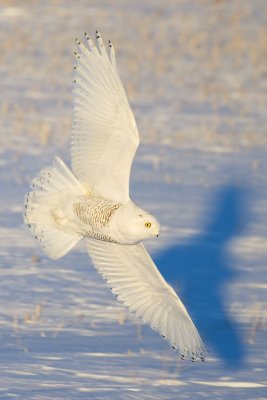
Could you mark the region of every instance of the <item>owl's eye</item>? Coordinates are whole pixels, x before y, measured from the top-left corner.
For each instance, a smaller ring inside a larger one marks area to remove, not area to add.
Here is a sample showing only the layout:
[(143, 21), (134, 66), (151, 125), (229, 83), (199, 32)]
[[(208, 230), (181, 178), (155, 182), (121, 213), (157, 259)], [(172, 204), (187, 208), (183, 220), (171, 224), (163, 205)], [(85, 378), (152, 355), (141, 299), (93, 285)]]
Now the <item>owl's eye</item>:
[(150, 222), (146, 222), (145, 225), (146, 228), (150, 228), (151, 227), (151, 223)]

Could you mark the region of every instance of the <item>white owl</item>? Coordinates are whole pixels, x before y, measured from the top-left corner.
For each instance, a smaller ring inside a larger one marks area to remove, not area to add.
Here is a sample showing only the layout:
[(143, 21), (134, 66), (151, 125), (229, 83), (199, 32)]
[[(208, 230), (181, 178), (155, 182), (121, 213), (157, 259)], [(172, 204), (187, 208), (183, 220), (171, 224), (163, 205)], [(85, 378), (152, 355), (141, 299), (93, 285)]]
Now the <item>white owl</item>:
[(196, 328), (182, 303), (173, 289), (163, 278), (141, 242), (145, 239), (154, 237), (159, 235), (159, 224), (155, 217), (132, 202), (129, 195), (129, 179), (132, 162), (139, 143), (139, 136), (134, 116), (118, 73), (113, 46), (110, 41), (107, 52), (100, 34), (96, 31), (95, 44), (85, 33), (84, 44), (77, 40), (78, 52), (75, 52), (76, 60), (74, 82), (74, 110), (71, 151), (72, 172), (60, 158), (56, 157), (52, 166), (42, 170), (32, 183), (32, 191), (25, 196), (25, 220), (36, 239), (49, 257), (56, 259), (66, 254), (78, 241), (85, 237), (89, 254), (95, 267), (107, 282), (119, 300), (146, 323), (161, 334), (183, 358), (188, 356), (193, 361), (197, 359), (204, 361), (205, 348)]

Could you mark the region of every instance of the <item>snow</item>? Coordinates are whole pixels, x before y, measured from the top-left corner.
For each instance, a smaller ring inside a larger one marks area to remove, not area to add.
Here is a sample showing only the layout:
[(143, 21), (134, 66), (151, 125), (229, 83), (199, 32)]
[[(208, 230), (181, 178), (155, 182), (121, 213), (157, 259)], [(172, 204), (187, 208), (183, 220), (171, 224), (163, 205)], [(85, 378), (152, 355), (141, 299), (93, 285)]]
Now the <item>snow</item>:
[[(266, 265), (267, 257), (267, 165), (266, 60), (266, 1), (238, 0), (234, 2), (205, 0), (111, 2), (106, 0), (73, 2), (66, 0), (36, 2), (32, 0), (26, 2), (5, 0), (0, 7), (1, 140), (0, 285), (0, 399), (168, 399), (266, 399), (267, 293)], [(133, 167), (131, 192), (136, 203), (156, 214), (162, 225), (160, 238), (146, 243), (162, 274), (178, 291), (210, 351), (205, 363), (182, 362), (162, 338), (131, 315), (118, 303), (94, 269), (82, 244), (59, 261), (51, 261), (44, 256), (23, 223), (23, 199), (32, 178), (58, 154), (69, 164), (69, 140), (72, 112), (71, 91), (74, 39), (85, 31), (92, 34), (98, 28), (105, 39), (111, 39), (117, 51), (118, 66), (136, 116), (142, 143)]]

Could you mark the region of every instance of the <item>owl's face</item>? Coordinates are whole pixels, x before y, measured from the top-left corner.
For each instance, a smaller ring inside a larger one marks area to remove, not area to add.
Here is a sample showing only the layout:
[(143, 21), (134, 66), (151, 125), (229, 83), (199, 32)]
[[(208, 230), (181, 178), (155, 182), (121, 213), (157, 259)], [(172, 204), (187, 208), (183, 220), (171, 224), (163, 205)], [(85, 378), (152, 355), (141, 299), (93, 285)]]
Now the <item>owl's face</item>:
[(160, 225), (156, 218), (154, 216), (144, 210), (138, 209), (143, 212), (138, 213), (134, 219), (133, 220), (133, 228), (143, 236), (143, 239), (154, 237), (159, 235)]
[(159, 236), (160, 225), (156, 218), (152, 215), (146, 211), (135, 205), (133, 202), (130, 201), (117, 210), (114, 220), (115, 225), (116, 223), (116, 229), (118, 237), (118, 242), (124, 244), (134, 244), (141, 241), (150, 238)]

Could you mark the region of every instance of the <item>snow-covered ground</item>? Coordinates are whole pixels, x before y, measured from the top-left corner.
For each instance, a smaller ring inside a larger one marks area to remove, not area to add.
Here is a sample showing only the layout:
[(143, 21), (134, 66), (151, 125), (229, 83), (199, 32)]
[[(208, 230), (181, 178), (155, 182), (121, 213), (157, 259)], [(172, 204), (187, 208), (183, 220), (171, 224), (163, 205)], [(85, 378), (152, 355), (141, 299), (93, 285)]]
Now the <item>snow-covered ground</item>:
[[(31, 400), (86, 399), (267, 399), (267, 274), (267, 111), (267, 5), (265, 0), (204, 0), (132, 1), (2, 0), (0, 6), (0, 125), (1, 131), (0, 294), (0, 399), (14, 398)], [(58, 261), (50, 261), (41, 252), (22, 221), (23, 199), (31, 178), (57, 154), (69, 163), (69, 140), (72, 112), (71, 96), (73, 39), (86, 31), (92, 35), (97, 27), (106, 40), (111, 38), (117, 51), (118, 65), (137, 119), (142, 142), (132, 173), (132, 196), (137, 203), (156, 214), (162, 225), (160, 238), (146, 244), (162, 273), (180, 294), (210, 351), (206, 363), (181, 361), (161, 337), (128, 314), (106, 287), (94, 269), (82, 245)]]

